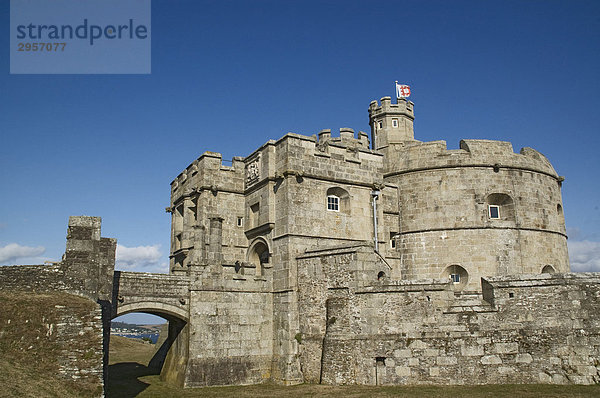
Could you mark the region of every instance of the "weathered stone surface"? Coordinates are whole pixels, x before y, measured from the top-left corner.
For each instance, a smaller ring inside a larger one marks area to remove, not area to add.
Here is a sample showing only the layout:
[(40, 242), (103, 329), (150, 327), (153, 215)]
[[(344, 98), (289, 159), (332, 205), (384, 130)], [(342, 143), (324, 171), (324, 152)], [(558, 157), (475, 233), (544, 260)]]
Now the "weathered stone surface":
[(136, 310), (159, 314), (170, 320), (162, 378), (179, 385), (194, 386), (259, 383), (268, 380), (286, 384), (305, 382), (338, 384), (599, 383), (597, 365), (600, 352), (599, 274), (570, 274), (560, 188), (563, 180), (544, 156), (529, 147), (515, 153), (510, 142), (464, 139), (457, 150), (448, 150), (444, 141), (422, 142), (413, 139), (414, 104), (404, 99), (393, 105), (389, 96), (369, 105), (372, 149), (365, 134), (344, 127), (337, 136), (327, 129), (312, 137), (290, 133), (277, 140), (270, 140), (245, 158), (236, 157), (227, 165), (220, 154), (206, 151), (171, 182), (171, 219), (170, 275), (113, 272), (115, 241), (100, 237), (100, 218), (80, 217), (70, 220), (65, 261), (51, 266), (0, 268), (3, 286), (74, 291), (102, 302), (105, 319)]

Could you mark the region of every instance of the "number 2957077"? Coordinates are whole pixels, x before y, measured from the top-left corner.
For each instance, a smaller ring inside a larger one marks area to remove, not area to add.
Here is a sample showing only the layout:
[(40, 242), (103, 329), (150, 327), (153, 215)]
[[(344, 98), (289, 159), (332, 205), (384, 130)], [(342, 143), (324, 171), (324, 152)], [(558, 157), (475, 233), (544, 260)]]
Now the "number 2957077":
[(42, 43), (44, 42), (36, 43), (25, 43), (21, 42), (17, 44), (17, 51), (34, 52), (52, 52), (65, 51), (66, 43)]

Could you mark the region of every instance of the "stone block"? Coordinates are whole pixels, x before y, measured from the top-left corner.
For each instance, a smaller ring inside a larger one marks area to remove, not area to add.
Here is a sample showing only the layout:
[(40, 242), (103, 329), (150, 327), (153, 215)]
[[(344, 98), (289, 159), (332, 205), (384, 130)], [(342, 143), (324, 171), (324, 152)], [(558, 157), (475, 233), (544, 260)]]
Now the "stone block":
[(402, 366), (396, 366), (395, 369), (396, 376), (397, 375), (401, 377), (407, 377), (411, 376), (411, 369), (410, 367)]
[(525, 363), (527, 364), (532, 362), (533, 360), (532, 356), (528, 353), (524, 353), (522, 354), (517, 354), (515, 358), (515, 362), (520, 363)]
[(483, 356), (480, 360), (481, 363), (485, 365), (497, 365), (502, 363), (502, 361), (500, 357), (496, 355), (485, 355), (487, 356)]

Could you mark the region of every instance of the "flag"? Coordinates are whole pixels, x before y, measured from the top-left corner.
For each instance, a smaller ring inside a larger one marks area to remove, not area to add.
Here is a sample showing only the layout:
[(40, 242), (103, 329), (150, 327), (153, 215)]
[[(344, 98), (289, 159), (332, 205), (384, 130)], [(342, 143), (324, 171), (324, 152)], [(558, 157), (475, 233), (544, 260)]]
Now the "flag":
[(397, 83), (399, 82), (396, 82), (396, 94), (397, 98), (406, 98), (410, 96), (410, 87), (407, 85), (402, 85)]

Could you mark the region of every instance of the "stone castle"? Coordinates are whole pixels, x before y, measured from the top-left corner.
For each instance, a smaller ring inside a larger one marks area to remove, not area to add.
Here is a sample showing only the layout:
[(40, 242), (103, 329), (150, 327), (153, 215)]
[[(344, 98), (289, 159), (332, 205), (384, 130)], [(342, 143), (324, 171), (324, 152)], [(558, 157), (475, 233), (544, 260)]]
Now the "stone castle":
[[(561, 194), (562, 179), (543, 155), (528, 147), (515, 154), (509, 142), (463, 139), (458, 150), (448, 150), (444, 141), (422, 142), (413, 139), (414, 103), (400, 98), (395, 105), (388, 96), (369, 104), (370, 135), (344, 127), (336, 137), (327, 129), (312, 137), (290, 133), (276, 141), (270, 140), (247, 157), (236, 157), (226, 166), (219, 153), (205, 152), (171, 182), (171, 236), (170, 275), (114, 271), (114, 242), (100, 237), (100, 218), (71, 217), (65, 261), (54, 266), (75, 282), (68, 284), (44, 280), (44, 285), (82, 293), (79, 281), (88, 281), (90, 296), (101, 304), (105, 320), (136, 310), (161, 315), (169, 320), (169, 337), (161, 350), (162, 378), (185, 387), (273, 382), (281, 383), (386, 384), (600, 383), (600, 276), (594, 273), (572, 274), (569, 267)], [(0, 280), (19, 281), (16, 270), (0, 270)]]

